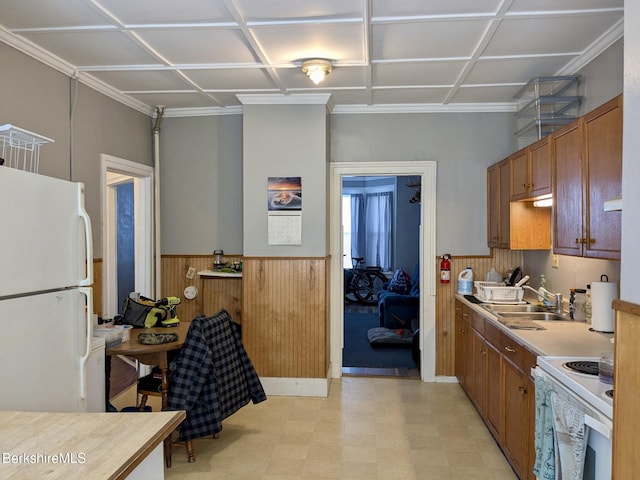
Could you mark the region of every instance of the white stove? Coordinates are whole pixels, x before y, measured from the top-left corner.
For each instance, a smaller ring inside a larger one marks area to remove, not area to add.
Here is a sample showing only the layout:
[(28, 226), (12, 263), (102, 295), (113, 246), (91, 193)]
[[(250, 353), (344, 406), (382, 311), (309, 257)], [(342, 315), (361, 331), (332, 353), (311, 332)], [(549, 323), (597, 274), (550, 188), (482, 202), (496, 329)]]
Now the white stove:
[(575, 372), (564, 365), (568, 362), (586, 363), (593, 362), (598, 362), (598, 357), (576, 357), (538, 356), (536, 368), (532, 369), (532, 374), (543, 379), (547, 385), (559, 395), (570, 403), (584, 411), (584, 423), (590, 428), (587, 439), (586, 454), (584, 461), (584, 480), (611, 480), (613, 421), (613, 397), (608, 396), (607, 392), (613, 390), (613, 385), (601, 382), (595, 369), (596, 375)]
[(598, 362), (598, 357), (572, 357), (550, 356), (540, 356), (537, 360), (538, 367), (555, 379), (598, 412), (611, 421), (613, 417), (613, 398), (606, 393), (610, 390), (613, 390), (613, 385), (599, 381), (598, 374), (594, 375), (576, 372), (564, 366), (568, 362), (577, 361)]

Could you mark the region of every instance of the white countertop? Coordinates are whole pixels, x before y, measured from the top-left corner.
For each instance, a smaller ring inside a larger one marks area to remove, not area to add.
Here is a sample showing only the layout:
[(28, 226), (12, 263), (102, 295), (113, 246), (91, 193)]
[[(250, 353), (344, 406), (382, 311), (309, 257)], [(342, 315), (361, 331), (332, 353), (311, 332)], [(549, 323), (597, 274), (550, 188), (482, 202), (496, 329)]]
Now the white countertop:
[(489, 318), (499, 328), (521, 343), (533, 352), (540, 355), (591, 357), (598, 357), (604, 352), (612, 352), (614, 346), (611, 340), (615, 335), (589, 331), (590, 324), (578, 321), (535, 321), (546, 330), (526, 330), (510, 329), (498, 321), (497, 317), (479, 304), (472, 303), (459, 294), (455, 294), (455, 298), (461, 301), (474, 310), (482, 314), (485, 318)]

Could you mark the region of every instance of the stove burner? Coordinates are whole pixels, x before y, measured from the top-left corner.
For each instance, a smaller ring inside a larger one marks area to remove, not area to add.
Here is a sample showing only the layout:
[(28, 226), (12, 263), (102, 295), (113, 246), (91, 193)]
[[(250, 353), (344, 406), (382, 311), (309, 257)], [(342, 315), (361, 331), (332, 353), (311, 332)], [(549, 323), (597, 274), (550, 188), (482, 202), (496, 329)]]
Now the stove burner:
[(613, 389), (611, 389), (604, 392), (604, 394), (608, 397), (612, 399), (613, 399), (614, 392)]
[(589, 375), (597, 376), (599, 372), (598, 363), (597, 361), (589, 361), (581, 360), (579, 361), (570, 361), (563, 364), (564, 367), (572, 371)]

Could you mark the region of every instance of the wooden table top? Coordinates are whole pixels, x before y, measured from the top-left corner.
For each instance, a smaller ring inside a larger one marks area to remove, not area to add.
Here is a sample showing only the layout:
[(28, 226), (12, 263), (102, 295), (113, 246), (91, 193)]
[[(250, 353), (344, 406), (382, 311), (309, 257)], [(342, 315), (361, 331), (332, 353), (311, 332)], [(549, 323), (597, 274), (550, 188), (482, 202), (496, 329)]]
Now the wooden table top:
[(103, 479), (125, 479), (185, 418), (185, 411), (172, 411), (145, 413), (61, 413), (0, 411), (0, 450), (4, 458), (0, 466), (0, 479), (64, 479), (68, 480)]
[[(119, 345), (106, 350), (106, 355), (130, 355), (154, 353), (180, 349), (183, 345), (191, 322), (180, 322), (177, 327), (171, 327), (137, 328), (131, 329), (130, 340)], [(138, 341), (138, 334), (147, 332), (164, 333), (178, 333), (178, 341), (163, 344), (151, 345), (140, 344)]]

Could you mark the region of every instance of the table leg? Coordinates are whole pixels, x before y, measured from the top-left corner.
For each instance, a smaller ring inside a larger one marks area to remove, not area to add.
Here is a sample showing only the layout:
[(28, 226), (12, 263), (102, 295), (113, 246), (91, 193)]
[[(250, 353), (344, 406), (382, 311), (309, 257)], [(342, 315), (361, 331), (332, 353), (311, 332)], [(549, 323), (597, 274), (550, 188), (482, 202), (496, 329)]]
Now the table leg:
[[(161, 380), (162, 405), (161, 408), (163, 411), (167, 409), (168, 403), (168, 391), (169, 383), (168, 379), (169, 369), (167, 368), (161, 368), (162, 377)], [(170, 468), (172, 463), (172, 439), (170, 434), (164, 441), (164, 449), (165, 461), (167, 468)]]

